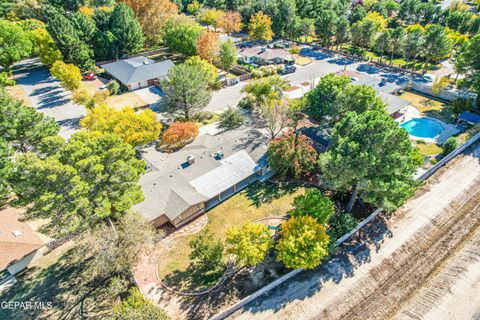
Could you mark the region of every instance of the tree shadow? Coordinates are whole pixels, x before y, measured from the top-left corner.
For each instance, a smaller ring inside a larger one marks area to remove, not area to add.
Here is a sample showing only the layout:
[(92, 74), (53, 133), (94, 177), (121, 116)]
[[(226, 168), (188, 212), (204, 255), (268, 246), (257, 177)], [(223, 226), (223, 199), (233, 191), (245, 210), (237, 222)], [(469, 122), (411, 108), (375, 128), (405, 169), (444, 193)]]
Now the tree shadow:
[(180, 291), (185, 291), (198, 292), (207, 289), (212, 286), (216, 284), (219, 279), (221, 278), (225, 271), (225, 265), (219, 266), (214, 270), (207, 270), (200, 268), (194, 264), (190, 263), (186, 270), (176, 270), (165, 276), (162, 281), (165, 285), (175, 290)]
[(102, 285), (105, 280), (100, 279), (89, 279), (84, 275), (89, 266), (90, 259), (79, 259), (75, 247), (64, 253), (57, 261), (44, 268), (36, 267), (28, 269), (17, 277), (17, 282), (1, 294), (1, 301), (14, 302), (41, 302), (45, 305), (50, 302), (52, 307), (48, 308), (8, 309), (0, 308), (0, 319), (80, 319), (80, 313), (100, 315), (111, 312), (111, 300), (100, 297), (106, 293), (102, 290)]
[(248, 187), (243, 191), (246, 195), (249, 200), (257, 207), (265, 203), (269, 203), (286, 195), (291, 194), (298, 190), (300, 186), (295, 184), (285, 183), (272, 183), (267, 181), (265, 182), (256, 182)]

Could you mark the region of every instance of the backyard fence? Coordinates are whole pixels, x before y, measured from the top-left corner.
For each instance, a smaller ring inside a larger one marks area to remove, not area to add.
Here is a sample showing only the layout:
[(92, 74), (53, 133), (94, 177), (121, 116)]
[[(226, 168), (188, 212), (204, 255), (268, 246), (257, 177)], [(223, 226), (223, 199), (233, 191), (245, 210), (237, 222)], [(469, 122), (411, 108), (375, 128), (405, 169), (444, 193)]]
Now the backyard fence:
[(459, 147), (446, 156), (424, 173), (416, 179), (422, 181), (427, 179), (431, 176), (439, 169), (445, 165), (454, 158), (461, 153), (471, 146), (476, 142), (480, 140), (480, 132), (477, 133), (477, 134), (472, 137)]
[[(211, 318), (211, 320), (221, 320), (226, 318), (241, 308), (280, 285), (302, 272), (305, 269), (296, 269), (279, 278), (262, 288), (226, 309), (220, 312)], [(449, 154), (434, 166), (417, 178), (417, 180), (423, 181), (431, 176), (439, 169), (475, 143), (480, 140), (480, 132), (479, 132), (468, 140), (461, 146)], [(365, 219), (357, 225), (354, 229), (337, 240), (335, 244), (337, 246), (341, 245), (366, 225), (378, 216), (384, 210), (381, 208), (377, 209)]]

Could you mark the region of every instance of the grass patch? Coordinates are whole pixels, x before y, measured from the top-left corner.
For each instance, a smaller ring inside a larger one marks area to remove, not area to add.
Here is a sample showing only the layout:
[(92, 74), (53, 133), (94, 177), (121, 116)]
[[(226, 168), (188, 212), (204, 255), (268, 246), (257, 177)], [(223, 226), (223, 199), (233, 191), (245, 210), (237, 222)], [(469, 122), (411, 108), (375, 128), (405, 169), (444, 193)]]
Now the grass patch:
[(106, 101), (107, 104), (117, 110), (119, 110), (126, 106), (129, 106), (133, 108), (138, 108), (147, 105), (147, 103), (141, 99), (138, 95), (133, 92), (127, 92), (122, 94), (109, 96)]
[(451, 109), (450, 105), (446, 103), (417, 93), (409, 92), (405, 92), (399, 97), (411, 102), (412, 107), (413, 106), (425, 115), (438, 119), (448, 124), (453, 123), (455, 118)]
[(302, 66), (304, 66), (310, 64), (313, 60), (309, 57), (307, 57), (299, 55), (294, 55), (295, 60), (295, 64)]
[(204, 119), (201, 121), (197, 121), (196, 123), (198, 127), (201, 127), (218, 122), (220, 119), (220, 114), (216, 113), (212, 113), (212, 115), (210, 119)]
[(443, 151), (442, 147), (441, 147), (434, 143), (428, 143), (417, 142), (416, 146), (421, 154), (424, 156), (431, 156), (441, 154)]
[[(273, 184), (259, 183), (255, 183), (211, 210), (207, 213), (209, 221), (206, 230), (208, 230), (221, 240), (225, 241), (227, 229), (233, 226), (241, 226), (247, 222), (269, 216), (284, 216), (291, 208), (294, 197), (305, 192), (305, 188), (301, 187), (298, 188), (289, 186), (285, 187)], [(199, 290), (198, 285), (206, 285), (200, 282), (205, 279), (198, 279), (194, 270), (189, 269), (190, 263), (189, 255), (190, 251), (189, 242), (199, 235), (195, 234), (180, 238), (169, 245), (171, 249), (163, 253), (158, 267), (159, 275), (169, 285), (175, 286), (182, 290), (195, 288), (195, 290)], [(213, 279), (210, 284), (214, 283), (216, 279)]]

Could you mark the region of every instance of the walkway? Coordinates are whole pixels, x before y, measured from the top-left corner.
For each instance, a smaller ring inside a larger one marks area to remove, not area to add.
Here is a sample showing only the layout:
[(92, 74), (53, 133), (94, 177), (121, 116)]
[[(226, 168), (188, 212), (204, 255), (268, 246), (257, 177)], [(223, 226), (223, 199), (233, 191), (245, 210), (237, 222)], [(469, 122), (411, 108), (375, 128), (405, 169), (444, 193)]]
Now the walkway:
[(146, 298), (158, 305), (167, 310), (170, 316), (178, 314), (179, 310), (178, 305), (173, 301), (168, 302), (168, 301), (164, 296), (170, 294), (161, 286), (157, 276), (157, 265), (161, 258), (161, 253), (165, 250), (172, 250), (171, 245), (172, 241), (177, 238), (200, 232), (208, 223), (208, 216), (204, 214), (186, 225), (170, 233), (157, 244), (153, 251), (153, 255), (144, 255), (140, 260), (136, 267), (133, 269), (135, 280), (140, 291)]

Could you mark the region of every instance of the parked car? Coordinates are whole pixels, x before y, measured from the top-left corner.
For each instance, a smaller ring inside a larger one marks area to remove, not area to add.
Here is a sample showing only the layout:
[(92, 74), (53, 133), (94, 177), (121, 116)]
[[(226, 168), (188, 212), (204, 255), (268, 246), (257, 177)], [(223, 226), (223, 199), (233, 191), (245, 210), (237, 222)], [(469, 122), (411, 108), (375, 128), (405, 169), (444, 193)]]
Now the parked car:
[(86, 80), (92, 81), (97, 79), (97, 75), (94, 73), (92, 72), (88, 72), (84, 74), (83, 77)]
[(296, 71), (296, 67), (291, 65), (286, 65), (284, 69), (281, 72), (282, 75), (290, 74), (295, 72)]

